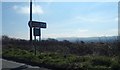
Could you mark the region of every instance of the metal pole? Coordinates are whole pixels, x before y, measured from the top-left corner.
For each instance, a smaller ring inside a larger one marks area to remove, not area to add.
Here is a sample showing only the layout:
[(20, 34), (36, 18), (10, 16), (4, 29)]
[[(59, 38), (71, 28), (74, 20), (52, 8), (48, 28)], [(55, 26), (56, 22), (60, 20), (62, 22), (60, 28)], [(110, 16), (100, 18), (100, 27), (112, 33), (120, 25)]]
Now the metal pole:
[[(32, 0), (30, 0), (30, 21), (32, 21)], [(32, 27), (30, 27), (30, 40), (32, 43)]]
[(34, 36), (34, 44), (35, 54), (35, 56), (37, 52), (36, 45), (37, 47), (36, 42), (36, 36)]

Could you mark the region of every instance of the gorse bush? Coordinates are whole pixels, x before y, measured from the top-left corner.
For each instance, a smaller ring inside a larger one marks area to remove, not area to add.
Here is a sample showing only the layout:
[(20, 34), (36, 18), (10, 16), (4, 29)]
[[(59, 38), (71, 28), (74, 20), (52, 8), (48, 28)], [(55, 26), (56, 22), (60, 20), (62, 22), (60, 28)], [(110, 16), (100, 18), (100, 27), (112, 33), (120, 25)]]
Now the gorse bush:
[(118, 45), (117, 47), (117, 42), (109, 43), (90, 43), (86, 43), (82, 41), (78, 42), (70, 42), (66, 40), (62, 41), (58, 41), (54, 39), (43, 40), (40, 42), (32, 43), (35, 44), (37, 47), (37, 53), (35, 56), (34, 51), (34, 47), (28, 42), (30, 41), (25, 40), (10, 38), (6, 36), (5, 35), (2, 39), (2, 54), (3, 58), (9, 59), (17, 61), (22, 62), (33, 65), (42, 66), (46, 66), (49, 68), (57, 70), (59, 69), (60, 70), (120, 70), (120, 53)]

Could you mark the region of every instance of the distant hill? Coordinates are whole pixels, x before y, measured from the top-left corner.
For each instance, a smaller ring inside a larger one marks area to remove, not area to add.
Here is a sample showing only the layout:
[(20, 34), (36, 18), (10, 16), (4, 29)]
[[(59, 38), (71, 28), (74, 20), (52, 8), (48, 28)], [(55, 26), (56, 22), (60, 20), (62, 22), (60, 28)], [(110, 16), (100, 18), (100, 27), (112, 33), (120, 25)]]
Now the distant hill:
[(110, 36), (106, 37), (105, 36), (101, 37), (68, 37), (62, 38), (58, 38), (56, 39), (60, 41), (67, 40), (71, 42), (81, 41), (88, 42), (110, 42), (117, 41), (118, 40), (118, 36)]

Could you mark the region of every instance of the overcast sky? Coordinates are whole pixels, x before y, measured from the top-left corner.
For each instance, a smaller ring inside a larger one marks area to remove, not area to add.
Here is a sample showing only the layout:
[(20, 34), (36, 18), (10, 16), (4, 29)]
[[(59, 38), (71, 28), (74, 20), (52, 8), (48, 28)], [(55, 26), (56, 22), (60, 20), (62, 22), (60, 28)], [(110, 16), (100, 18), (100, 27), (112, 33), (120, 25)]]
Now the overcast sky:
[[(43, 21), (47, 23), (47, 27), (46, 29), (42, 29), (42, 38), (53, 38), (70, 37), (91, 37), (110, 36), (114, 36), (118, 35), (118, 3), (116, 2), (35, 2), (33, 4), (33, 20), (39, 21)], [(29, 17), (29, 2), (3, 2), (2, 5), (2, 25), (3, 35), (7, 35), (11, 37), (26, 39), (29, 39), (29, 29), (28, 25)], [(32, 0), (34, 1), (36, 0)]]

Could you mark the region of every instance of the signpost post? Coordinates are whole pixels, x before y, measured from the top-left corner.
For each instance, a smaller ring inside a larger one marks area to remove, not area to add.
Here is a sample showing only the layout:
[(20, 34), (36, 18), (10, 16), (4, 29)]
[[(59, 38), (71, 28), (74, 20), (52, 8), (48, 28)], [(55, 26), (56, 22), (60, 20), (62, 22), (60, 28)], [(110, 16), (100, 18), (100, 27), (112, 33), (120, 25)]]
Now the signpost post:
[[(32, 0), (30, 0), (30, 21), (32, 21)], [(32, 27), (30, 27), (30, 42), (32, 42)]]
[[(41, 28), (46, 28), (46, 23), (44, 22), (32, 21), (32, 0), (30, 0), (30, 22), (29, 20), (28, 24), (30, 28), (30, 41), (31, 45), (35, 46), (34, 47), (35, 51), (35, 56), (36, 54), (36, 49), (37, 51), (36, 47), (36, 43), (35, 45), (36, 41), (36, 36), (39, 36), (39, 42), (41, 39)], [(34, 40), (35, 40), (34, 44), (33, 44), (32, 39), (32, 33), (35, 33), (33, 34), (34, 36)], [(32, 32), (32, 27), (33, 29), (34, 32)]]

